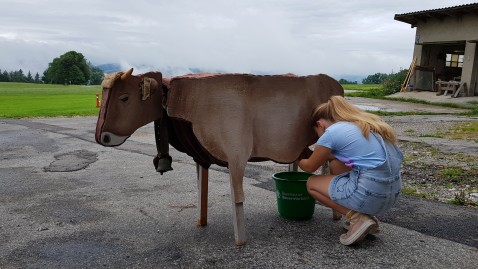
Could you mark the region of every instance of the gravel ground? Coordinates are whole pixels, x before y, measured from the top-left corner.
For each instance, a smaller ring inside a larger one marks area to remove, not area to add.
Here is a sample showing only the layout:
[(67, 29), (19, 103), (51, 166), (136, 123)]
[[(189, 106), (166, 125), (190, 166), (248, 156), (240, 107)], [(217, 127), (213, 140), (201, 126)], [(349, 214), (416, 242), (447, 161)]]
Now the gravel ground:
[(476, 134), (458, 139), (450, 134), (459, 126), (472, 122), (477, 122), (478, 118), (462, 117), (454, 115), (415, 115), (413, 116), (386, 116), (381, 118), (394, 127), (399, 139), (399, 146), (404, 154), (405, 158), (402, 172), (403, 178), (403, 193), (409, 195), (451, 203), (473, 206), (478, 206), (478, 138)]

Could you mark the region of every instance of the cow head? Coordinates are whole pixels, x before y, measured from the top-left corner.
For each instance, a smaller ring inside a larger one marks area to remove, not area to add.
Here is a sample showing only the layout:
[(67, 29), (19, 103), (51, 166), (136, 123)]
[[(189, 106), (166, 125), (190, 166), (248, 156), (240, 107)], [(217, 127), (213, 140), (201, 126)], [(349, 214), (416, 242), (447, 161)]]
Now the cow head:
[(102, 85), (103, 90), (101, 107), (96, 127), (95, 140), (100, 144), (106, 146), (117, 146), (122, 144), (135, 130), (161, 117), (162, 109), (162, 94), (161, 87), (162, 75), (158, 72), (152, 72), (136, 76), (132, 75), (133, 68), (124, 73), (120, 72), (105, 75)]

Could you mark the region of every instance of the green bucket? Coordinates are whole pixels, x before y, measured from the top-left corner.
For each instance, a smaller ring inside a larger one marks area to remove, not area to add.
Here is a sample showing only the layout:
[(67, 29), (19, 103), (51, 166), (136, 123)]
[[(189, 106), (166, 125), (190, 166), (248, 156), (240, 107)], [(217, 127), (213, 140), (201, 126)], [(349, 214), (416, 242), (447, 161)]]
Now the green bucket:
[(311, 218), (314, 213), (315, 207), (315, 199), (310, 196), (306, 187), (306, 183), (309, 177), (314, 174), (303, 172), (280, 172), (273, 175), (275, 182), (277, 198), (278, 211), (283, 218), (293, 220), (307, 220)]

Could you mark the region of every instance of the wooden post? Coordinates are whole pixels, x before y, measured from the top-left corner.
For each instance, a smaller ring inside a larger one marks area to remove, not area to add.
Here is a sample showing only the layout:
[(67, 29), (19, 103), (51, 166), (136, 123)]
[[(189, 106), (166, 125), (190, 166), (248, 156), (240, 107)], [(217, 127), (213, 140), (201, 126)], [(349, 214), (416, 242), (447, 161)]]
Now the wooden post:
[(197, 223), (198, 226), (206, 226), (207, 224), (208, 197), (208, 169), (205, 168), (196, 163), (197, 172), (198, 186), (198, 199), (199, 217)]
[(97, 92), (96, 94), (96, 107), (99, 108), (100, 106), (99, 94)]

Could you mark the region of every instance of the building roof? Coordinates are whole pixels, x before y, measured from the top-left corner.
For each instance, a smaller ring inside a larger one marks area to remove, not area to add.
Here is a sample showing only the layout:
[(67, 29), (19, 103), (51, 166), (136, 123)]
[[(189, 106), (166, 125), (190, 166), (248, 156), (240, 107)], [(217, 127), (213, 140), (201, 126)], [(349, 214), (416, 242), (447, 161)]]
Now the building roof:
[(410, 24), (412, 28), (416, 26), (419, 21), (425, 21), (429, 19), (434, 18), (442, 19), (448, 17), (456, 17), (461, 16), (467, 14), (474, 14), (478, 16), (478, 3), (471, 3), (468, 4), (450, 7), (444, 8), (427, 10), (407, 13), (400, 14), (396, 14), (394, 17), (395, 20), (403, 22)]

